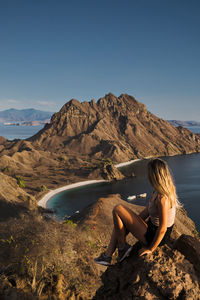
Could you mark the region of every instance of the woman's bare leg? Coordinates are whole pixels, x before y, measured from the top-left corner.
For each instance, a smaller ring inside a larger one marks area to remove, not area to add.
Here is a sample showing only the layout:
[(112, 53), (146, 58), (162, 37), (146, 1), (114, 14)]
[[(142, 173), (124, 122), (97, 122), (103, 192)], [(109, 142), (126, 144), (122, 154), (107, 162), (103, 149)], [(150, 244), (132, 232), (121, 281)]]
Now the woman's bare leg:
[(115, 231), (115, 229), (113, 229), (110, 240), (109, 244), (105, 253), (107, 257), (108, 256), (112, 256), (112, 255), (114, 252), (116, 248), (117, 242), (117, 237)]
[[(113, 228), (113, 229), (110, 240), (109, 244), (106, 251), (105, 252), (106, 256), (112, 256), (112, 255), (116, 249), (118, 243), (117, 236), (115, 230), (115, 228)], [(129, 232), (126, 228), (125, 231), (125, 237)]]
[(136, 238), (144, 244), (145, 244), (146, 246), (147, 242), (145, 238), (145, 234), (148, 226), (147, 225), (143, 220), (141, 217), (136, 214), (130, 209), (127, 207), (123, 205), (116, 205), (113, 211), (113, 218), (114, 224), (115, 234), (113, 237), (113, 242), (114, 240), (114, 236), (116, 240), (117, 239), (118, 246), (119, 248), (123, 248), (125, 243), (126, 234), (126, 230), (130, 231)]

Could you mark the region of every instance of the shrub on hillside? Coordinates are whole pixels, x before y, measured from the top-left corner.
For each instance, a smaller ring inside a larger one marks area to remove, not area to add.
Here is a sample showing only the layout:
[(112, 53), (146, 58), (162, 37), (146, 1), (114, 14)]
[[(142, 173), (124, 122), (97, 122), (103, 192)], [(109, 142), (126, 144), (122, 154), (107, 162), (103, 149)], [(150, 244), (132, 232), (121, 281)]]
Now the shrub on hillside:
[(42, 192), (46, 191), (47, 189), (48, 188), (44, 185), (37, 187), (37, 191)]
[(3, 169), (2, 172), (6, 174), (7, 173), (9, 173), (11, 169), (9, 168), (11, 167), (7, 167)]
[[(62, 278), (63, 282), (62, 292), (66, 299), (69, 292), (73, 290), (77, 294), (81, 293), (92, 284), (97, 275), (91, 254), (97, 250), (97, 246), (93, 241), (89, 239), (89, 235), (85, 236), (74, 226), (69, 222), (63, 224), (50, 219), (45, 220), (39, 215), (32, 215), (23, 215), (18, 219), (10, 219), (9, 221), (1, 223), (0, 240), (0, 262), (2, 274), (12, 281), (14, 286), (18, 289), (23, 284), (24, 288), (36, 297), (47, 294), (53, 295), (56, 291), (59, 283), (59, 278)], [(58, 299), (57, 294), (54, 299)]]
[(18, 176), (16, 177), (17, 181), (17, 182), (20, 188), (25, 188), (25, 182), (23, 178), (24, 177)]

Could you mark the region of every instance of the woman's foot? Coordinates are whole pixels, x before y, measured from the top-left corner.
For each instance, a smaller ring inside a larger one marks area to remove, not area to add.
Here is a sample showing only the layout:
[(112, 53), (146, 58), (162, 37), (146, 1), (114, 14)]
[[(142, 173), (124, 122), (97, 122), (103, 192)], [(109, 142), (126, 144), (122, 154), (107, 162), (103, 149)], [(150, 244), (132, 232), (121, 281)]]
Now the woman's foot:
[(100, 256), (94, 259), (94, 262), (98, 264), (105, 265), (103, 266), (107, 266), (111, 265), (111, 259), (113, 259), (109, 256), (105, 256), (107, 255), (103, 252)]
[(124, 248), (120, 249), (118, 247), (118, 255), (117, 260), (118, 262), (122, 262), (125, 258), (129, 256), (132, 249), (132, 246), (127, 243), (125, 243)]

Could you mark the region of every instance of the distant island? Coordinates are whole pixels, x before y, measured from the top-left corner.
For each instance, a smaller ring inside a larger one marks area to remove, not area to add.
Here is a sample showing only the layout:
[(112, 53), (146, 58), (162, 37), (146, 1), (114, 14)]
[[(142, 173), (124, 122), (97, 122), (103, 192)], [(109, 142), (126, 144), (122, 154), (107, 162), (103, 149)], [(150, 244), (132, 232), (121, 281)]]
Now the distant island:
[[(159, 248), (149, 256), (141, 258), (136, 255), (139, 245), (133, 240), (129, 241), (134, 247), (131, 256), (119, 265), (114, 257), (114, 264), (105, 271), (96, 267), (93, 261), (108, 242), (112, 227), (112, 210), (114, 206), (125, 203), (119, 195), (102, 196), (96, 203), (92, 203), (89, 189), (88, 197), (91, 204), (70, 218), (59, 222), (49, 216), (51, 211), (37, 205), (39, 200), (44, 199), (45, 194), (71, 184), (94, 180), (106, 180), (113, 181), (130, 178), (136, 174), (124, 174), (114, 165), (134, 160), (155, 157), (200, 153), (200, 136), (181, 126), (175, 126), (148, 111), (145, 105), (129, 94), (122, 94), (118, 97), (110, 93), (96, 101), (80, 102), (73, 98), (52, 116), (44, 116), (43, 121), (51, 117), (51, 121), (30, 138), (10, 140), (0, 136), (0, 246), (0, 263), (1, 267), (0, 282), (0, 299), (7, 299), (112, 299), (197, 299), (200, 292), (200, 282), (199, 278), (200, 268), (200, 242), (195, 225), (182, 207), (177, 211), (176, 222), (173, 228), (170, 244)], [(15, 110), (10, 110), (6, 113), (11, 115), (4, 122), (13, 123), (32, 122), (43, 119), (33, 111), (26, 110), (28, 116), (16, 120)], [(127, 202), (126, 204), (138, 214), (143, 208)]]
[(171, 125), (175, 126), (190, 127), (196, 126), (200, 126), (200, 122), (194, 121), (188, 121), (172, 120), (167, 120)]
[(33, 121), (17, 122), (7, 122), (3, 123), (4, 125), (9, 126), (37, 126), (45, 124), (50, 123), (50, 119), (46, 119), (48, 120), (37, 121)]
[(8, 125), (27, 126), (33, 126), (42, 124), (49, 123), (51, 117), (53, 113), (52, 112), (37, 110), (32, 108), (28, 109), (24, 109), (20, 110), (11, 108), (11, 109), (0, 111), (0, 123), (4, 123), (4, 125)]

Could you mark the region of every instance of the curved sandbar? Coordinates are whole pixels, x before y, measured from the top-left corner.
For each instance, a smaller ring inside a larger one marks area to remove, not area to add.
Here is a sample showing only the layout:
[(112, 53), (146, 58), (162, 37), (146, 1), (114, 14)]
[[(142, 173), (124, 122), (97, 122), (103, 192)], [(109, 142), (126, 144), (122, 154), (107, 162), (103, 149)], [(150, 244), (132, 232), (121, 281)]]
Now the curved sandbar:
[[(37, 204), (42, 207), (45, 208), (46, 208), (47, 203), (50, 199), (51, 198), (55, 195), (65, 190), (69, 190), (74, 188), (86, 185), (89, 185), (102, 182), (106, 182), (106, 180), (89, 180), (87, 181), (79, 182), (68, 185), (58, 188), (54, 190), (50, 190), (41, 200), (39, 200)], [(118, 168), (129, 165), (135, 162), (142, 160), (143, 159), (135, 159), (133, 160), (121, 163), (115, 165), (116, 168)], [(149, 157), (145, 157), (147, 158), (142, 158), (144, 159), (151, 158)]]
[(47, 203), (50, 199), (51, 198), (55, 195), (63, 191), (72, 189), (78, 187), (82, 186), (89, 185), (102, 182), (106, 182), (106, 180), (87, 180), (89, 181), (84, 181), (71, 184), (58, 188), (54, 190), (50, 190), (41, 200), (39, 200), (37, 204), (42, 207), (45, 208), (46, 208)]
[(143, 160), (141, 159), (135, 159), (133, 160), (121, 163), (115, 165), (116, 168), (118, 168), (129, 165), (137, 161)]
[(116, 168), (118, 168), (129, 165), (138, 161), (141, 161), (146, 159), (150, 159), (153, 157), (151, 156), (147, 156), (149, 157), (144, 157), (140, 159), (136, 159), (125, 162), (120, 163), (115, 165)]

